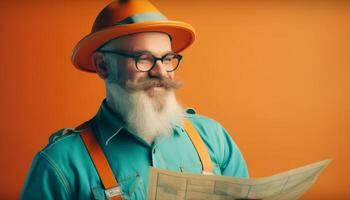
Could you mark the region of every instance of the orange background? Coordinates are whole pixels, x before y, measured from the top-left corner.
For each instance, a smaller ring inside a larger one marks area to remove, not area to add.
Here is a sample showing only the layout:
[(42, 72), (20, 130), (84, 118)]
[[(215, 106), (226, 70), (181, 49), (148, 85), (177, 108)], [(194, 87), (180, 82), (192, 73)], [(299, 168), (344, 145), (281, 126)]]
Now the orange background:
[[(196, 28), (198, 37), (193, 46), (184, 52), (184, 60), (176, 76), (185, 83), (185, 87), (179, 91), (178, 95), (183, 105), (195, 107), (199, 113), (214, 118), (226, 127), (240, 147), (247, 161), (252, 177), (265, 176), (326, 158), (334, 159), (315, 184), (302, 199), (350, 199), (349, 187), (350, 149), (348, 144), (350, 136), (350, 68), (349, 64), (350, 40), (350, 5), (344, 1), (206, 1), (152, 0), (169, 18), (189, 22)], [(53, 132), (63, 127), (73, 127), (94, 115), (104, 96), (103, 82), (94, 74), (83, 73), (73, 68), (70, 62), (70, 54), (73, 47), (81, 38), (89, 32), (94, 18), (108, 1), (37, 1), (24, 1), (1, 1), (0, 57), (1, 63), (0, 83), (1, 101), (0, 140), (1, 166), (0, 198), (5, 199), (18, 198), (33, 157), (47, 142), (48, 136)]]

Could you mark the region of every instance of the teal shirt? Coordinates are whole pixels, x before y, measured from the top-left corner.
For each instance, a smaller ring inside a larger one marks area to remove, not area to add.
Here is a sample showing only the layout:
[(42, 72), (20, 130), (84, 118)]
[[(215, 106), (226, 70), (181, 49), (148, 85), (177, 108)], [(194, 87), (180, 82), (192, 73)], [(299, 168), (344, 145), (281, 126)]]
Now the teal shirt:
[[(111, 111), (104, 100), (98, 112), (91, 122), (91, 126), (116, 178), (123, 191), (124, 200), (130, 199), (135, 200), (146, 199), (148, 188), (149, 166), (181, 172), (201, 173), (202, 166), (197, 153), (183, 127), (179, 126), (175, 127), (171, 137), (158, 137), (151, 146), (135, 134), (129, 133), (120, 117)], [(105, 199), (104, 192), (99, 177), (80, 136), (78, 132), (73, 129), (63, 129), (51, 135), (48, 145), (35, 156), (21, 195), (21, 199)], [(212, 161), (214, 174), (226, 176), (249, 177), (246, 164), (238, 148), (224, 128), (220, 124), (209, 118), (196, 114), (191, 110), (187, 110), (187, 116), (198, 132), (206, 145)]]

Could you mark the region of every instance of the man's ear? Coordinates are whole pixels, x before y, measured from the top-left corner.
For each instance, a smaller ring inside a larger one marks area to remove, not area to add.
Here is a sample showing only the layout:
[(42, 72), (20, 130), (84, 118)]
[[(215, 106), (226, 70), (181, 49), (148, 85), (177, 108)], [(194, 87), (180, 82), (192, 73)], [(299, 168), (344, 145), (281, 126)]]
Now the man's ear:
[(105, 56), (102, 53), (98, 52), (94, 52), (91, 57), (93, 66), (96, 70), (96, 72), (100, 77), (101, 78), (105, 80), (108, 77), (109, 73), (109, 69), (105, 60)]

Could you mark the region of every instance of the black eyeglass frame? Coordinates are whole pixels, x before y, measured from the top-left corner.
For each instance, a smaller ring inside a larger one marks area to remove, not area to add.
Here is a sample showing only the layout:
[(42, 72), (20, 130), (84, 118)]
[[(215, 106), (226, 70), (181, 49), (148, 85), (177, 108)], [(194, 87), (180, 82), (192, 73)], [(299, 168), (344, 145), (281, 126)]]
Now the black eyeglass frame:
[(140, 70), (137, 65), (138, 60), (140, 56), (145, 55), (141, 53), (135, 54), (129, 54), (121, 52), (109, 50), (98, 50), (98, 52), (105, 53), (110, 53), (125, 57), (133, 58), (137, 70), (143, 72), (148, 72), (152, 70), (155, 66), (157, 61), (160, 60), (163, 64), (164, 59), (168, 56), (170, 55), (174, 55), (175, 56), (173, 57), (178, 59), (177, 67), (176, 65), (172, 70), (166, 70), (167, 72), (171, 72), (176, 70), (178, 67), (183, 57), (181, 54), (173, 53), (168, 53), (161, 57), (160, 58), (155, 56), (152, 54), (150, 54), (154, 59), (152, 67), (148, 70)]

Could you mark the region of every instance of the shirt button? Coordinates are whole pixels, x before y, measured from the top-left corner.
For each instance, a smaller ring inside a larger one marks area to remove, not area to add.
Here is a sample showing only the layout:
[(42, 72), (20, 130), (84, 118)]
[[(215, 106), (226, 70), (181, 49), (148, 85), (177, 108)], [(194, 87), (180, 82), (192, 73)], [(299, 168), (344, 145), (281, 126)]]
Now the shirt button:
[(154, 148), (152, 151), (153, 155), (154, 154), (156, 153), (156, 149)]

